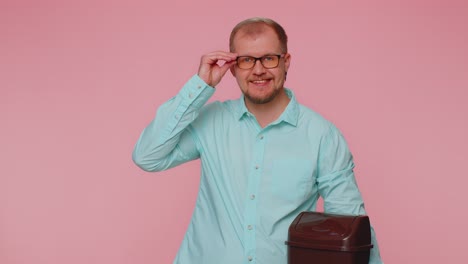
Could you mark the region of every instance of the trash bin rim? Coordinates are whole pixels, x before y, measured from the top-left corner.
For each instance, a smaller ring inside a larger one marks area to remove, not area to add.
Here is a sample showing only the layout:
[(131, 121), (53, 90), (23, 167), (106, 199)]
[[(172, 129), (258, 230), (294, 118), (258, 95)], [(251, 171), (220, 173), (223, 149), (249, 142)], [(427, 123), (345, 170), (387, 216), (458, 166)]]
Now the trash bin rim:
[(354, 252), (365, 251), (370, 250), (374, 246), (371, 244), (358, 246), (354, 247), (340, 246), (336, 246), (324, 245), (309, 243), (304, 243), (289, 241), (285, 241), (285, 244), (292, 247), (301, 248), (313, 249), (322, 250), (335, 251), (350, 252)]

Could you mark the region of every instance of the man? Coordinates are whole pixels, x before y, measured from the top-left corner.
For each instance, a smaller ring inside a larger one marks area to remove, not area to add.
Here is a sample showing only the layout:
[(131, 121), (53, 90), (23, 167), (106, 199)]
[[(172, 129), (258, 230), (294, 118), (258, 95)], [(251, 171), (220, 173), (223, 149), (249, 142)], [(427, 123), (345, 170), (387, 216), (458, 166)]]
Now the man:
[[(297, 103), (292, 91), (283, 87), (291, 60), (287, 47), (287, 36), (282, 27), (273, 20), (262, 18), (252, 18), (239, 23), (232, 31), (230, 39), (230, 52), (216, 51), (202, 56), (198, 73), (189, 80), (178, 94), (160, 107), (155, 118), (143, 131), (134, 149), (133, 158), (136, 164), (146, 171), (162, 171), (197, 158), (201, 159), (202, 172), (199, 192), (195, 209), (188, 229), (174, 263), (183, 264), (251, 264), (285, 264), (287, 251), (285, 243), (289, 225), (301, 211), (314, 210), (319, 195), (323, 197), (325, 212), (345, 214), (365, 214), (363, 202), (354, 178), (352, 157), (340, 132), (329, 122), (311, 110)], [(239, 99), (205, 105), (219, 83), (229, 69), (235, 78), (244, 96)], [(371, 263), (381, 263), (376, 240), (372, 231), (374, 247), (371, 251)]]

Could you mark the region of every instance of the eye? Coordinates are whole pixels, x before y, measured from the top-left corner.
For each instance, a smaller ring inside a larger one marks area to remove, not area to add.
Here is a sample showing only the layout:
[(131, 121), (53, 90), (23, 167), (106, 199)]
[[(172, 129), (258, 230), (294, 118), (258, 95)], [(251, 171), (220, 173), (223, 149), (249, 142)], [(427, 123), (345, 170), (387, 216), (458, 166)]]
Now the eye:
[(274, 56), (264, 56), (263, 59), (263, 61), (268, 61), (266, 62), (273, 61), (277, 58)]
[(254, 59), (251, 57), (242, 57), (240, 58), (241, 62), (251, 63), (249, 62), (252, 62)]

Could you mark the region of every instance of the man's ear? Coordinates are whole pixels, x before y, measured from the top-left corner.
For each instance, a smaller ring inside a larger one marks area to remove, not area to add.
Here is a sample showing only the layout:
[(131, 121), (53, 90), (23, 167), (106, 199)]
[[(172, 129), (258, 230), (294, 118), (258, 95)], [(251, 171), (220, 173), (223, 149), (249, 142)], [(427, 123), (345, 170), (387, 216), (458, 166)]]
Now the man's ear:
[(285, 71), (287, 72), (289, 68), (291, 60), (291, 55), (288, 53), (286, 53), (284, 58), (285, 64)]
[(231, 65), (230, 67), (230, 71), (233, 76), (235, 77), (235, 67), (234, 69), (235, 65)]

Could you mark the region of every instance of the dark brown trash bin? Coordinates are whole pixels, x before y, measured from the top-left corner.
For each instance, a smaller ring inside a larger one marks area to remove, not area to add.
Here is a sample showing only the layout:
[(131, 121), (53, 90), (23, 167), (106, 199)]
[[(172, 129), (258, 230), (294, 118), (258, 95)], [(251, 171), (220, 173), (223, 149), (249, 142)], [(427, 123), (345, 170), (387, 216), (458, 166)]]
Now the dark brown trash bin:
[(288, 264), (368, 264), (370, 251), (373, 246), (371, 243), (371, 238), (370, 225), (368, 216), (360, 216), (342, 215), (313, 212), (301, 212), (295, 219), (289, 227), (288, 240), (286, 244), (288, 247)]

